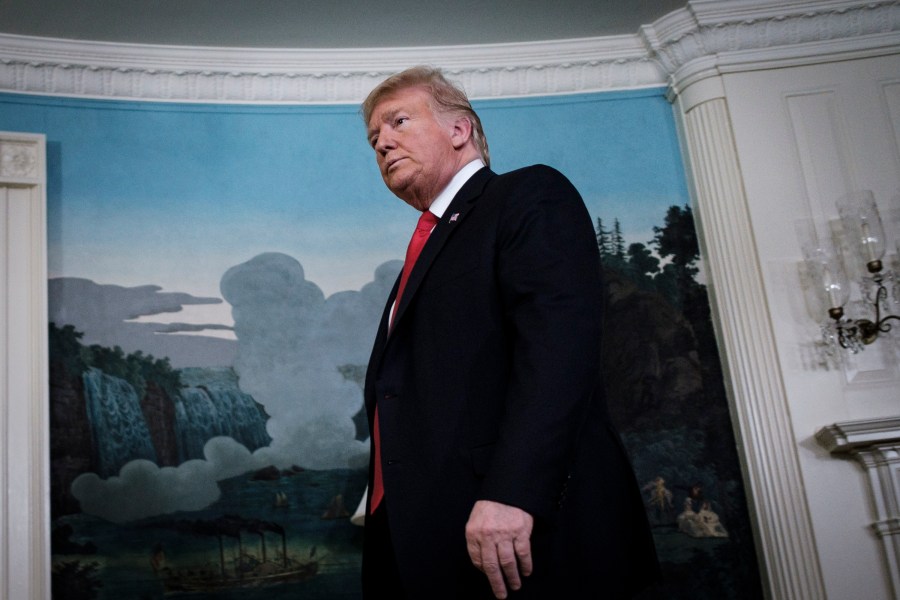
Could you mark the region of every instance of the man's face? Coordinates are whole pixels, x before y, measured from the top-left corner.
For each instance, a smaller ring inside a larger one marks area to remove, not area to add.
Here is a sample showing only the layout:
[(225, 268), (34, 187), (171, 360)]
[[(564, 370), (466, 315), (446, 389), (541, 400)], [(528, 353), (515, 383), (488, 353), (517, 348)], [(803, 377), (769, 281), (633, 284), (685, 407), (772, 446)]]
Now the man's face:
[(368, 139), (376, 154), (376, 160), (385, 184), (394, 194), (419, 210), (426, 210), (433, 200), (448, 183), (459, 168), (459, 154), (454, 146), (455, 130), (452, 119), (438, 117), (432, 110), (428, 91), (422, 88), (406, 88), (386, 97), (375, 106), (368, 124)]

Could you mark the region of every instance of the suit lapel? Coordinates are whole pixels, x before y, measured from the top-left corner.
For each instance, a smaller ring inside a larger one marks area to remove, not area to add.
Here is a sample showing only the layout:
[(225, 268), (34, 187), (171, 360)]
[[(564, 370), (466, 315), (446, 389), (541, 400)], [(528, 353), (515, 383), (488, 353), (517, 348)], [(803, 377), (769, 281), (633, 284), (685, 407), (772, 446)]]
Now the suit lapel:
[(429, 237), (411, 272), (395, 315), (394, 328), (398, 325), (401, 320), (406, 309), (415, 297), (417, 291), (443, 246), (452, 235), (456, 229), (460, 227), (474, 208), (476, 201), (481, 194), (488, 181), (494, 174), (490, 169), (485, 167), (476, 172), (463, 186), (453, 199)]

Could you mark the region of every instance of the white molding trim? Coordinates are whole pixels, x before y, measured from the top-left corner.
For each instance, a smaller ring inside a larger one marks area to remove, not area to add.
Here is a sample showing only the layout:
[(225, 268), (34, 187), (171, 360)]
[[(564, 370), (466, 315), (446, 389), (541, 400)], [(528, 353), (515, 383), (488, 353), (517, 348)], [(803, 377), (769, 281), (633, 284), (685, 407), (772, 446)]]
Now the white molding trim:
[(464, 85), (472, 99), (568, 94), (671, 85), (675, 91), (696, 79), (730, 69), (768, 68), (781, 63), (818, 61), (840, 54), (861, 56), (894, 51), (900, 44), (900, 3), (894, 0), (691, 0), (683, 7), (630, 35), (519, 43), (405, 48), (331, 49), (285, 49), (164, 46), (79, 41), (0, 34), (0, 91), (41, 95), (159, 101), (272, 104), (328, 104), (359, 103), (370, 89), (389, 74), (414, 64), (437, 64)]
[(886, 569), (889, 574), (894, 600), (900, 600), (900, 416), (891, 418), (837, 423), (822, 428), (815, 435), (817, 442), (835, 456), (850, 456), (860, 464), (867, 474), (870, 496), (875, 509), (875, 520), (871, 525), (872, 532), (881, 539)]
[(758, 258), (727, 105), (715, 78), (701, 81), (709, 98), (685, 107), (678, 97), (676, 108), (690, 174), (697, 226), (709, 272), (711, 300), (718, 337), (723, 348), (723, 360), (730, 383), (729, 401), (744, 468), (764, 584), (768, 585), (768, 598), (817, 600), (826, 596), (814, 538), (812, 521), (802, 484), (802, 477), (777, 350), (766, 303)]
[[(900, 417), (892, 417), (888, 418), (837, 423), (821, 428), (815, 435), (817, 442), (831, 454), (845, 454), (852, 453), (862, 448), (888, 443), (900, 444)], [(895, 516), (900, 517), (900, 512)]]
[(900, 2), (889, 0), (866, 2), (855, 0), (754, 0), (740, 1), (693, 0), (684, 8), (641, 28), (641, 34), (652, 56), (668, 74), (671, 94), (676, 94), (698, 80), (723, 73), (775, 68), (895, 53), (900, 45)]
[(43, 135), (0, 132), (0, 280), (0, 597), (10, 600), (50, 600), (49, 474), (49, 386), (47, 340), (46, 198), (45, 139)]
[(375, 85), (391, 73), (416, 64), (436, 64), (464, 85), (472, 98), (491, 98), (570, 93), (610, 89), (636, 88), (665, 85), (665, 77), (657, 63), (649, 58), (638, 36), (617, 36), (545, 42), (415, 48), (305, 50), (205, 48), (83, 42), (0, 34), (0, 91), (35, 94), (124, 99), (245, 103), (335, 104), (360, 102)]

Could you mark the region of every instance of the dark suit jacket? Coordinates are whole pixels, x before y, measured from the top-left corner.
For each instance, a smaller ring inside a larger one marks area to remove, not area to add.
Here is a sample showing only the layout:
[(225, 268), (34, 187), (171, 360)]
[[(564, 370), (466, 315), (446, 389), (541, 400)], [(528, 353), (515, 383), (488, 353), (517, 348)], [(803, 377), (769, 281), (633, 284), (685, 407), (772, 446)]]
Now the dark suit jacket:
[(411, 598), (491, 598), (487, 579), (470, 564), (463, 530), (475, 500), (486, 499), (520, 507), (536, 517), (532, 539), (535, 571), (525, 582), (522, 596), (563, 598), (583, 591), (593, 597), (623, 597), (627, 589), (656, 575), (656, 559), (638, 487), (620, 441), (608, 418), (599, 372), (603, 294), (597, 245), (592, 222), (578, 193), (565, 177), (547, 166), (536, 166), (501, 175), (482, 168), (462, 187), (432, 233), (410, 276), (389, 336), (386, 321), (397, 287), (389, 298), (374, 346), (366, 378), (365, 400), (370, 422), (378, 403), (386, 508), (400, 573)]

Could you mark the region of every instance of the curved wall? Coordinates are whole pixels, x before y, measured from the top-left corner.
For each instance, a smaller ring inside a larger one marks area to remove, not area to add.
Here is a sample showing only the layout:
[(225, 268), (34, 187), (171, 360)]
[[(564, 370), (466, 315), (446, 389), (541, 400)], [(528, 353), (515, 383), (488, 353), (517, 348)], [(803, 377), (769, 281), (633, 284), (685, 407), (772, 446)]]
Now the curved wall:
[[(863, 479), (839, 467), (821, 470), (822, 456), (807, 456), (808, 423), (818, 419), (791, 390), (801, 379), (785, 371), (785, 341), (773, 333), (772, 296), (746, 299), (748, 289), (772, 290), (772, 274), (758, 253), (767, 243), (766, 230), (751, 227), (764, 203), (746, 183), (763, 177), (751, 156), (761, 147), (747, 147), (747, 135), (734, 136), (734, 118), (745, 128), (750, 114), (744, 82), (767, 86), (772, 75), (792, 68), (892, 56), (900, 54), (900, 6), (897, 2), (815, 1), (698, 1), (647, 26), (632, 36), (507, 46), (482, 46), (366, 51), (245, 51), (93, 44), (0, 35), (0, 91), (16, 95), (239, 104), (355, 104), (382, 76), (413, 63), (437, 63), (462, 82), (474, 98), (490, 99), (667, 87), (681, 126), (694, 202), (700, 215), (705, 249), (724, 259), (713, 264), (710, 275), (722, 349), (729, 364), (738, 431), (758, 522), (758, 541), (772, 598), (851, 598), (863, 586), (872, 598), (894, 594), (887, 574), (897, 564), (854, 563), (854, 556), (878, 557), (875, 538), (864, 529), (869, 506), (853, 506), (851, 528), (842, 548), (817, 546), (816, 539), (833, 539), (834, 526), (810, 515), (808, 489), (823, 497), (866, 504), (864, 494), (839, 491), (849, 485), (857, 488)], [(885, 388), (840, 390), (839, 385), (821, 417), (821, 425), (861, 413), (849, 404), (871, 400), (865, 418), (896, 415)], [(46, 539), (37, 531), (30, 571), (6, 571), (10, 598), (41, 597), (46, 575)], [(4, 472), (3, 483), (27, 501), (4, 507), (4, 527), (30, 519), (23, 506), (42, 506), (39, 484), (20, 490), (19, 470)], [(41, 420), (12, 411), (8, 429), (31, 428)], [(40, 431), (27, 454), (31, 463), (42, 464)], [(780, 163), (778, 173), (786, 178), (798, 168)], [(766, 118), (755, 116), (757, 134), (766, 131)], [(822, 480), (835, 475), (842, 483), (825, 487)], [(799, 424), (791, 415), (798, 410), (805, 416)], [(7, 445), (6, 457), (21, 450)], [(827, 573), (851, 573), (841, 580)], [(14, 248), (7, 262), (21, 255)], [(14, 280), (9, 287), (31, 284)]]

